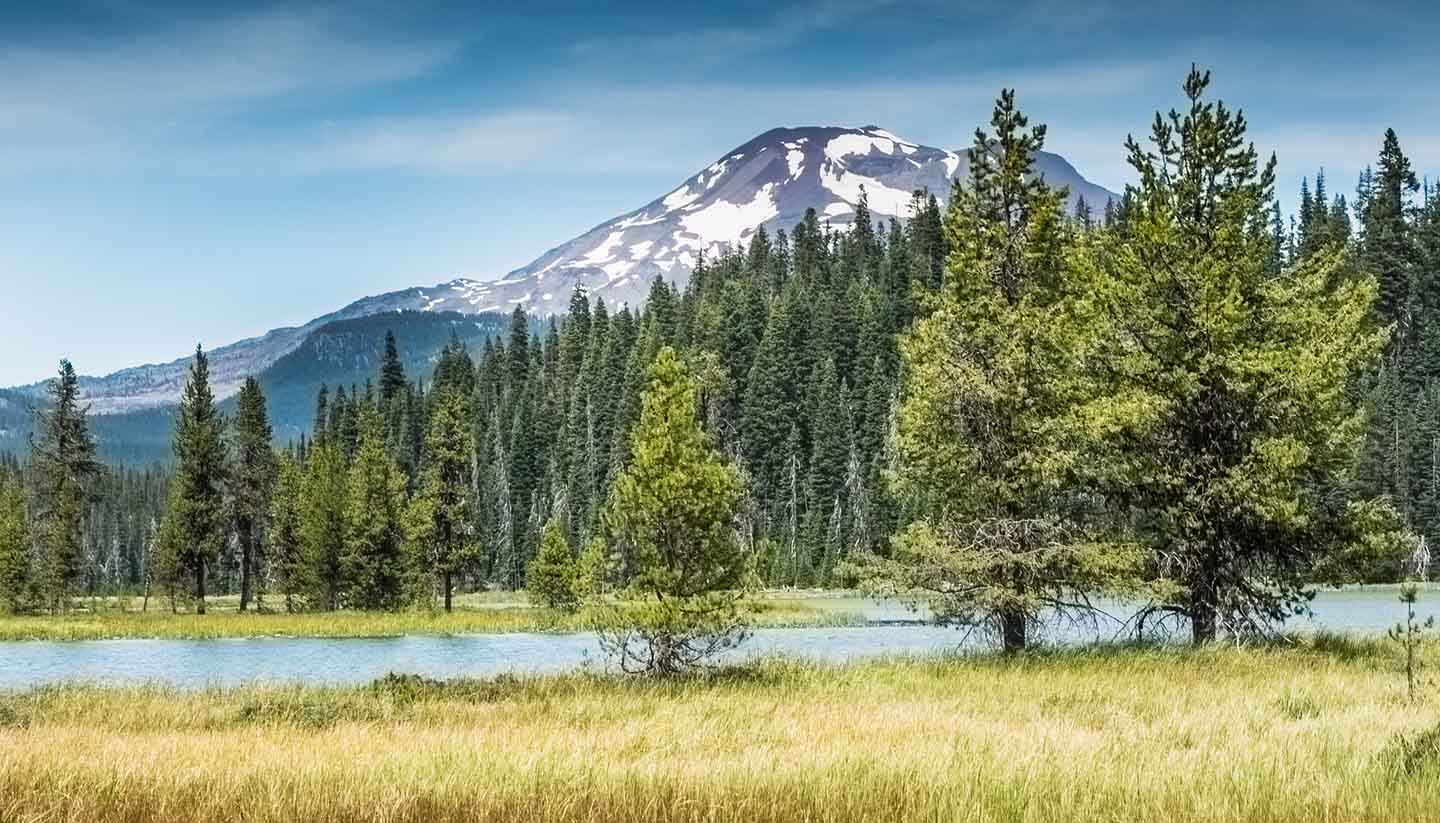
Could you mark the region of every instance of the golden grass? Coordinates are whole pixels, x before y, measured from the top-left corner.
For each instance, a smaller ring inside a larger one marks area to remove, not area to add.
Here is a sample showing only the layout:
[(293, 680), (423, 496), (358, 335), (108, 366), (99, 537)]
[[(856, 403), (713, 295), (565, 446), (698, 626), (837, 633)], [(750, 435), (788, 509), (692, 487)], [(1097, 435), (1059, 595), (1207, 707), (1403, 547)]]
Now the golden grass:
[(156, 688), (51, 688), (0, 697), (0, 820), (9, 821), (470, 821), (871, 821), (1394, 821), (1434, 819), (1440, 789), (1440, 735), (1424, 736), (1440, 722), (1434, 703), (1408, 705), (1391, 661), (1370, 647), (1328, 642), (1329, 648), (1092, 650), (1019, 658), (962, 658), (886, 661), (836, 667), (777, 661), (680, 682), (629, 681), (592, 674), (437, 683), (401, 678), (364, 688), (253, 687), (188, 693)]
[[(601, 629), (613, 613), (605, 609), (588, 608), (572, 615), (532, 606), (519, 595), (469, 595), (458, 599), (455, 612), (412, 610), (391, 613), (350, 611), (297, 613), (237, 611), (235, 598), (208, 600), (209, 614), (171, 613), (167, 602), (152, 600), (148, 611), (138, 611), (138, 602), (103, 601), (92, 611), (88, 600), (76, 602), (82, 607), (63, 615), (0, 615), (0, 641), (52, 640), (57, 641), (134, 638), (209, 639), (232, 637), (386, 637), (419, 634), (459, 634), (516, 632), (556, 632)], [(785, 627), (858, 624), (864, 620), (858, 615), (817, 608), (800, 598), (765, 596), (752, 604), (756, 626)], [(280, 608), (280, 601), (271, 598), (268, 605)]]

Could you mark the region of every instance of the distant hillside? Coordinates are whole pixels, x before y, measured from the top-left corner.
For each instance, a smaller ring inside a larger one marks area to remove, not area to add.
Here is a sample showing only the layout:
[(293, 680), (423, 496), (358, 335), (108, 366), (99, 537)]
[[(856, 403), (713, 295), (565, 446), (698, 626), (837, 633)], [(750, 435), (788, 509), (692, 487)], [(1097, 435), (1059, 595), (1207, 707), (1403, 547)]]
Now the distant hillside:
[[(307, 334), (300, 345), (257, 374), (268, 400), (277, 443), (292, 441), (310, 428), (316, 394), (321, 384), (362, 387), (377, 371), (387, 330), (394, 332), (408, 375), (428, 379), (440, 350), (453, 336), (475, 350), (508, 327), (508, 317), (498, 314), (465, 315), (451, 312), (400, 311), (336, 321), (323, 325)], [(91, 415), (90, 423), (105, 461), (132, 464), (170, 460), (174, 405), (115, 414)], [(28, 391), (0, 389), (0, 452), (25, 453), (33, 426), (33, 411), (38, 399)], [(229, 412), (232, 398), (222, 401), (222, 409)]]

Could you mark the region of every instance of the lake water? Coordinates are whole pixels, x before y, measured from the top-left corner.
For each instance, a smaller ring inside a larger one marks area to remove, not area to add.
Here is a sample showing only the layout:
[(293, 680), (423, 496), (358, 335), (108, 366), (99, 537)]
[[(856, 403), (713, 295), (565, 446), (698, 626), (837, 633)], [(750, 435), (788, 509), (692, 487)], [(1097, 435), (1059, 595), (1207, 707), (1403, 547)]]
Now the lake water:
[[(505, 672), (554, 672), (588, 666), (603, 670), (605, 661), (592, 634), (504, 634), (341, 639), (329, 638), (257, 638), (206, 640), (128, 640), (0, 643), (0, 689), (18, 689), (63, 682), (115, 684), (162, 683), (188, 688), (256, 682), (364, 683), (394, 671), (440, 678), (493, 675)], [(917, 616), (898, 603), (878, 603), (850, 598), (828, 598), (817, 601), (818, 607), (865, 615), (873, 624), (856, 627), (760, 629), (732, 656), (740, 658), (772, 654), (784, 654), (837, 662), (872, 656), (918, 654), (975, 646), (986, 641), (973, 633), (916, 623)], [(1314, 617), (1294, 622), (1295, 628), (1377, 633), (1396, 623), (1404, 614), (1393, 590), (1321, 591), (1312, 605)], [(1043, 628), (1041, 638), (1053, 644), (1113, 640), (1121, 625), (1103, 619), (1094, 623), (1054, 623)], [(1440, 591), (1423, 594), (1417, 613), (1440, 617)]]

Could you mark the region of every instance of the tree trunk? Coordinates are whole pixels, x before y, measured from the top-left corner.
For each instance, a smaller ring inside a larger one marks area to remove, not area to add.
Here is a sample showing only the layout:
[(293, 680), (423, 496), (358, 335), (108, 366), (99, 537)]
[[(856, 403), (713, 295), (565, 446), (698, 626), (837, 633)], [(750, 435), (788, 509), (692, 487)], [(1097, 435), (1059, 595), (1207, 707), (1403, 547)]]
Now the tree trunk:
[(1217, 618), (1213, 583), (1205, 582), (1191, 587), (1192, 593), (1190, 607), (1190, 613), (1192, 624), (1192, 642), (1195, 646), (1215, 641), (1217, 630)]
[(452, 609), (452, 578), (450, 570), (443, 573), (444, 605), (444, 609), (448, 614)]
[(252, 530), (248, 523), (242, 523), (238, 531), (241, 553), (240, 567), (241, 581), (241, 587), (239, 605), (238, 609), (242, 613), (246, 612), (252, 595), (253, 535)]
[(999, 615), (1001, 625), (1002, 647), (1005, 654), (1021, 651), (1026, 647), (1027, 639), (1027, 621), (1024, 615), (1017, 611), (1004, 611)]
[(196, 614), (206, 614), (206, 563), (202, 560), (197, 563), (196, 570)]

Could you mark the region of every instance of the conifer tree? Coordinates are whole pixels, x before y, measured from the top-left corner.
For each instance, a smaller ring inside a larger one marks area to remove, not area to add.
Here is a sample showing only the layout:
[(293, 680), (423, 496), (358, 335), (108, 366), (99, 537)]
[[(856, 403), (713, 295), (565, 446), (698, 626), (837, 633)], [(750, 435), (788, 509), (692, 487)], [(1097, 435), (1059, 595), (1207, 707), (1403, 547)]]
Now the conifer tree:
[(733, 528), (742, 498), (739, 472), (714, 450), (698, 421), (697, 384), (673, 349), (662, 347), (651, 367), (631, 450), (633, 457), (615, 482), (605, 521), (613, 545), (623, 545), (634, 566), (628, 593), (642, 604), (616, 614), (621, 628), (602, 634), (605, 645), (626, 671), (669, 675), (700, 664), (743, 639), (745, 623), (738, 594), (746, 580), (745, 559)]
[(13, 614), (21, 612), (28, 608), (32, 555), (30, 527), (23, 485), (19, 477), (0, 471), (0, 607)]
[(530, 335), (528, 319), (523, 310), (518, 305), (512, 313), (507, 352), (510, 369), (509, 374), (510, 391), (518, 393), (528, 377), (530, 362), (529, 343)]
[(299, 534), (303, 560), (298, 566), (303, 570), (303, 578), (295, 580), (310, 607), (328, 610), (339, 609), (344, 584), (342, 563), (346, 530), (345, 518), (348, 492), (346, 467), (338, 445), (327, 442), (312, 449), (304, 470), (299, 518)]
[(785, 439), (795, 421), (794, 384), (789, 362), (786, 330), (789, 323), (788, 304), (778, 299), (770, 312), (746, 381), (746, 392), (742, 406), (744, 430), (742, 434), (743, 450), (762, 498), (767, 498), (778, 492), (783, 467)]
[(286, 613), (297, 612), (303, 603), (309, 580), (302, 534), (302, 496), (304, 492), (304, 474), (288, 452), (281, 452), (277, 462), (273, 492), (268, 513), (268, 567), (273, 575), (275, 584), (283, 595)]
[(312, 429), (313, 444), (318, 445), (324, 442), (329, 422), (329, 412), (328, 389), (323, 383), (318, 390), (316, 401), (315, 416)]
[(438, 392), (425, 441), (426, 458), (423, 477), (416, 503), (417, 511), (412, 517), (424, 535), (416, 540), (426, 547), (425, 567), (439, 587), (445, 611), (451, 611), (455, 575), (466, 569), (477, 553), (472, 528), (472, 511), (475, 503), (470, 484), (470, 474), (474, 456), (474, 445), (467, 422), (464, 396), (455, 390)]
[(526, 587), (531, 597), (546, 607), (568, 612), (574, 611), (579, 606), (579, 568), (565, 535), (563, 525), (553, 517), (545, 526), (535, 558), (529, 564), (526, 575)]
[(182, 557), (185, 547), (185, 539), (180, 529), (180, 520), (184, 502), (180, 500), (181, 487), (172, 481), (167, 506), (156, 533), (147, 570), (146, 589), (146, 607), (151, 593), (162, 593), (169, 602), (172, 613), (178, 612), (178, 596), (184, 584), (184, 571)]
[(275, 455), (271, 445), (273, 434), (268, 416), (266, 400), (257, 381), (253, 377), (246, 380), (237, 396), (233, 426), (233, 463), (227, 478), (232, 521), (240, 550), (240, 573), (241, 577), (239, 611), (246, 611), (251, 601), (257, 580), (261, 579), (262, 543), (276, 471)]
[(355, 457), (349, 470), (342, 563), (344, 571), (346, 606), (362, 609), (395, 610), (403, 604), (408, 576), (404, 523), (406, 479), (386, 447), (383, 425), (377, 410), (367, 402), (360, 409), (360, 437)]
[(397, 342), (393, 331), (386, 331), (379, 380), (380, 399), (382, 407), (388, 408), (408, 387), (408, 381), (399, 355)]
[(228, 532), (224, 492), (227, 479), (226, 450), (223, 435), (225, 424), (209, 384), (208, 358), (198, 345), (177, 414), (174, 447), (176, 462), (174, 485), (178, 492), (173, 496), (175, 537), (179, 542), (178, 564), (193, 580), (196, 613), (206, 612), (207, 576), (223, 548)]
[(40, 588), (49, 611), (68, 611), (73, 584), (80, 572), (84, 554), (85, 511), (91, 486), (103, 469), (95, 459), (95, 445), (88, 429), (86, 407), (80, 406), (78, 378), (69, 360), (61, 360), (57, 379), (49, 384), (50, 410), (37, 412), (38, 438), (32, 440), (31, 471), (35, 486), (34, 536), (39, 548), (38, 569)]
[(850, 447), (848, 418), (844, 391), (839, 383), (834, 362), (826, 359), (815, 371), (809, 393), (811, 407), (808, 411), (810, 419), (810, 455), (808, 465), (807, 492), (812, 503), (819, 508), (822, 517), (828, 517), (843, 488)]
[[(945, 220), (950, 258), (939, 297), (901, 342), (906, 375), (899, 418), (897, 488), (916, 520), (897, 535), (892, 558), (866, 557), (860, 570), (871, 590), (927, 601), (939, 619), (993, 628), (1007, 652), (1027, 646), (1030, 628), (1046, 612), (1121, 583), (1127, 557), (1092, 538), (1074, 507), (1078, 400), (1069, 387), (1070, 353), (1086, 330), (1067, 316), (1063, 247), (1068, 241), (1063, 191), (1052, 189), (1031, 169), (1045, 138), (1045, 126), (1029, 127), (1010, 90), (1004, 90), (995, 104), (990, 133), (978, 129), (969, 156), (969, 179), (955, 187)], [(822, 472), (843, 477), (843, 467)]]
[(1377, 277), (1379, 288), (1376, 309), (1385, 321), (1398, 324), (1393, 345), (1405, 348), (1411, 338), (1409, 311), (1412, 307), (1410, 288), (1417, 256), (1407, 218), (1409, 196), (1419, 189), (1419, 184), (1410, 162), (1401, 149), (1396, 131), (1387, 128), (1378, 162), (1378, 169), (1368, 189), (1362, 216), (1364, 235), (1362, 250), (1365, 265)]
[(1273, 278), (1265, 274), (1270, 247), (1265, 209), (1272, 196), (1274, 158), (1261, 168), (1241, 115), (1204, 98), (1210, 75), (1193, 69), (1184, 84), (1188, 106), (1155, 121), (1150, 149), (1128, 140), (1129, 162), (1141, 178), (1126, 232), (1112, 233), (1077, 257), (1081, 291), (1092, 296), (1087, 321), (1102, 346), (1084, 358), (1106, 389), (1088, 408), (1090, 430), (1114, 432), (1117, 451), (1096, 462), (1110, 474), (1101, 480), (1129, 500), (1137, 538), (1151, 549), (1153, 572), (1176, 583), (1156, 608), (1189, 619), (1195, 642), (1211, 641), (1221, 628), (1238, 633), (1264, 630), (1305, 605), (1304, 577), (1318, 557), (1354, 540), (1356, 501), (1346, 499), (1344, 476), (1356, 453), (1363, 417), (1351, 390), (1361, 372), (1374, 364), (1383, 336), (1370, 321), (1376, 283), (1368, 276), (1343, 277), (1343, 250), (1320, 253)]

